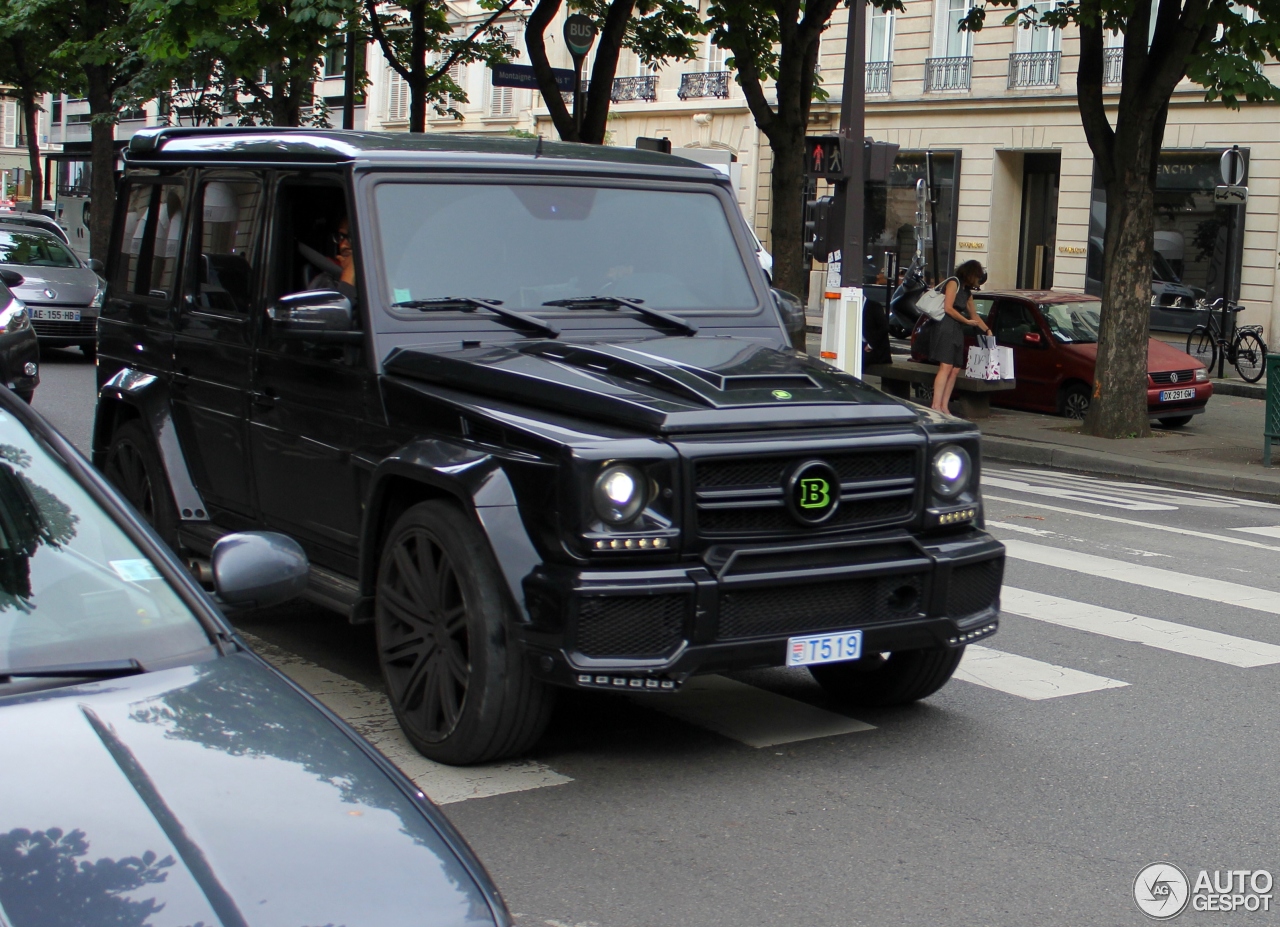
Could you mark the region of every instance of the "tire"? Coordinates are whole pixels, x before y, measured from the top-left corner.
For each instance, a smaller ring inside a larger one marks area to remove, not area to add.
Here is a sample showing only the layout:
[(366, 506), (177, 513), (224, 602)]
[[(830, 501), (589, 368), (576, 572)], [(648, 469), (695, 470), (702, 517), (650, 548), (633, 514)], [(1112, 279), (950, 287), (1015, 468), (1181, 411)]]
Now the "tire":
[(1217, 361), (1217, 348), (1216, 341), (1205, 326), (1201, 325), (1196, 327), (1188, 334), (1186, 353), (1202, 363), (1211, 373)]
[(1174, 429), (1183, 427), (1191, 421), (1194, 416), (1188, 415), (1183, 416), (1176, 416), (1160, 418), (1159, 421), (1160, 425), (1166, 428)]
[(1091, 397), (1088, 387), (1080, 383), (1076, 383), (1065, 388), (1062, 392), (1059, 399), (1059, 413), (1065, 417), (1077, 420), (1084, 420), (1091, 403)]
[(96, 342), (81, 343), (79, 346), (82, 353), (87, 359), (92, 360), (96, 359), (97, 349)]
[(375, 623), (380, 664), (393, 710), (409, 742), (426, 757), (450, 765), (470, 765), (520, 754), (532, 747), (548, 724), (555, 690), (535, 679), (525, 655), (509, 641), (510, 608), (501, 592), (505, 583), (482, 532), (456, 505), (430, 500), (409, 508), (394, 524), (383, 547), (377, 580)]
[(1236, 356), (1234, 364), (1242, 379), (1250, 383), (1254, 383), (1261, 379), (1265, 371), (1266, 359), (1266, 345), (1255, 331), (1246, 331), (1241, 334), (1236, 343)]
[(150, 435), (139, 421), (133, 420), (121, 425), (113, 435), (104, 461), (103, 472), (171, 548), (177, 549), (177, 529), (179, 517), (159, 454)]
[(857, 661), (816, 665), (809, 668), (812, 676), (827, 693), (845, 704), (860, 707), (889, 707), (905, 705), (922, 699), (936, 692), (950, 679), (960, 662), (965, 648), (936, 647), (890, 653), (886, 656), (878, 653), (870, 654)]
[(34, 394), (34, 389), (26, 389), (24, 390), (14, 390), (15, 395), (29, 405), (33, 402)]

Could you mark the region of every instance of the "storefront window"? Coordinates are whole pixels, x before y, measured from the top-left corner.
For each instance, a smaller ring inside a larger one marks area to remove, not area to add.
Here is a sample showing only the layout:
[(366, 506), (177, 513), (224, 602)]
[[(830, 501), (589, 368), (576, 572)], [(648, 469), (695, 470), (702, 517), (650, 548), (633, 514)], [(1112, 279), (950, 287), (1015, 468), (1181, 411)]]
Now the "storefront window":
[(926, 278), (934, 282), (949, 274), (955, 263), (955, 223), (960, 155), (958, 151), (901, 151), (896, 158), (888, 183), (867, 183), (866, 188), (865, 211), (865, 238), (867, 255), (864, 270), (864, 282), (868, 284), (884, 284), (896, 281), (898, 270), (910, 264), (916, 248), (917, 183), (922, 180), (931, 181), (932, 221), (925, 221), (923, 246)]

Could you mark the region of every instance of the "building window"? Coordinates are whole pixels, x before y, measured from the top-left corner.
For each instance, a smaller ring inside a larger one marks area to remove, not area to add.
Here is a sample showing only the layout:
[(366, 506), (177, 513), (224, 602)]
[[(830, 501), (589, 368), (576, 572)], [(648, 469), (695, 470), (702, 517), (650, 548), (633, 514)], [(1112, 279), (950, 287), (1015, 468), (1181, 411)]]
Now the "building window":
[(970, 57), (972, 53), (972, 33), (959, 30), (960, 23), (967, 13), (970, 5), (969, 0), (938, 0), (935, 16), (934, 58), (953, 58)]
[[(956, 225), (959, 189), (960, 151), (943, 151), (902, 151), (897, 155), (887, 183), (869, 181), (865, 186), (865, 237), (867, 257), (864, 269), (864, 283), (885, 285), (890, 293), (899, 270), (907, 266), (915, 255), (917, 232), (921, 233), (926, 278), (933, 284), (949, 275), (955, 261)], [(916, 224), (916, 186), (922, 181), (931, 187), (932, 217), (918, 230)]]
[(394, 69), (388, 66), (387, 71), (388, 78), (387, 85), (386, 118), (388, 122), (407, 121), (409, 110), (409, 85), (402, 75)]
[(51, 119), (53, 123), (58, 125), (62, 124), (62, 120), (63, 104), (61, 98), (53, 100), (51, 107)]
[[(346, 73), (346, 54), (345, 39), (340, 38), (327, 46), (324, 54), (322, 78), (335, 78), (344, 77)], [(356, 46), (356, 65), (355, 72), (358, 77), (362, 77), (365, 72), (365, 56), (366, 48), (363, 41), (357, 41)]]
[(489, 93), (488, 115), (492, 118), (511, 118), (515, 116), (515, 88), (509, 87), (496, 87), (490, 86)]

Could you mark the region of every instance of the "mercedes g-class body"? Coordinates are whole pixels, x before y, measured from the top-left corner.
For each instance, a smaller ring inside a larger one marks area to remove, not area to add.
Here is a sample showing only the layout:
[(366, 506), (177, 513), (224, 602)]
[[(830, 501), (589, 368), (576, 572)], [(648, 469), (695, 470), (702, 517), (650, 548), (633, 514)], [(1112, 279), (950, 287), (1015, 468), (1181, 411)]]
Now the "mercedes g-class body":
[(125, 156), (100, 334), (94, 458), (168, 541), (198, 559), (226, 532), (265, 527), (296, 537), (312, 560), (311, 599), (374, 625), (390, 701), (410, 741), (427, 756), (447, 763), (474, 763), (527, 750), (545, 727), (556, 687), (675, 694), (692, 675), (775, 666), (805, 666), (828, 692), (850, 704), (899, 704), (928, 696), (949, 679), (968, 644), (996, 631), (1004, 549), (981, 529), (979, 433), (968, 423), (891, 398), (790, 347), (791, 301), (770, 289), (728, 182), (715, 170), (659, 153), (518, 139), (274, 129), (163, 129), (135, 134)]

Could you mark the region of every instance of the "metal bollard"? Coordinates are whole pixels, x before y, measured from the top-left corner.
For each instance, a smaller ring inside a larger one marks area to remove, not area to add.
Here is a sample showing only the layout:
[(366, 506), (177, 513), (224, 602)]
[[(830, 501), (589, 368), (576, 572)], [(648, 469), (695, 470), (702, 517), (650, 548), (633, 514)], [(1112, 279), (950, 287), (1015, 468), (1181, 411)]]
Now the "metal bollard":
[(1267, 381), (1266, 404), (1264, 423), (1264, 446), (1263, 463), (1265, 467), (1272, 467), (1271, 454), (1273, 442), (1280, 442), (1280, 354), (1269, 354), (1266, 358), (1266, 373)]

